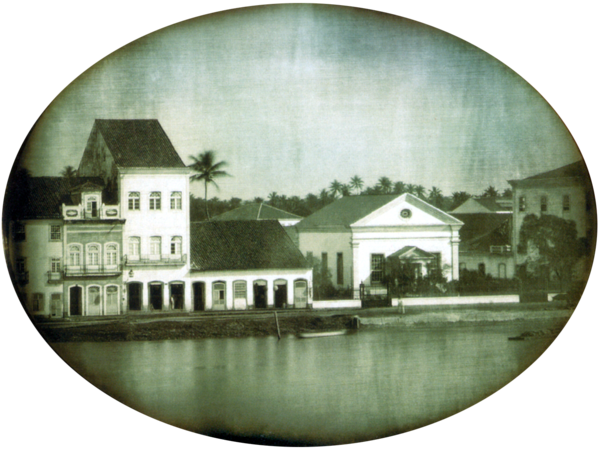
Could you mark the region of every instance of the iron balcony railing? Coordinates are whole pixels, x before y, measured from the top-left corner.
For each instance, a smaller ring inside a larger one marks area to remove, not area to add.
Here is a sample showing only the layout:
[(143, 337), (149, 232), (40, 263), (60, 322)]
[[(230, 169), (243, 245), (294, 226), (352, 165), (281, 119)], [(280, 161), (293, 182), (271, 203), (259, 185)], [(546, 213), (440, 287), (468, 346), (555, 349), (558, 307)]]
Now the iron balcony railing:
[(165, 254), (161, 255), (142, 255), (138, 256), (124, 255), (124, 261), (125, 265), (129, 266), (144, 265), (182, 265), (186, 264), (187, 260), (187, 254), (171, 255), (173, 254)]
[(67, 277), (95, 276), (106, 276), (117, 275), (122, 272), (122, 265), (82, 265), (76, 266), (68, 265), (64, 267), (64, 276)]

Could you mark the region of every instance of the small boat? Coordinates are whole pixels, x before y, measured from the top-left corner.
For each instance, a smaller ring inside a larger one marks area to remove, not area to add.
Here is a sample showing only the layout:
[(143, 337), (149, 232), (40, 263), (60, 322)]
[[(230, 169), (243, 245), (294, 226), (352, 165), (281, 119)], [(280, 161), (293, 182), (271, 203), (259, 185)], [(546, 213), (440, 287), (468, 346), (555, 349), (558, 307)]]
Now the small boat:
[(347, 334), (351, 330), (345, 329), (341, 330), (332, 331), (318, 332), (306, 332), (298, 333), (298, 337), (301, 338), (312, 338), (327, 337), (343, 335)]

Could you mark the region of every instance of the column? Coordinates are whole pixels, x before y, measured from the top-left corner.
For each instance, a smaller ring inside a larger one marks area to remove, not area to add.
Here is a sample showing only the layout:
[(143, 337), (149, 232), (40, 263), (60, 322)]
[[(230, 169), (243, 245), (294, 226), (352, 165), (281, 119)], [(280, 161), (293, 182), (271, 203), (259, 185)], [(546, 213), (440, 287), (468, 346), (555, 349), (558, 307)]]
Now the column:
[(459, 280), (459, 245), (460, 239), (457, 232), (453, 232), (453, 236), (451, 240), (452, 254), (451, 258), (452, 268), (452, 280)]
[(145, 312), (149, 312), (149, 284), (147, 283), (142, 283), (141, 289), (142, 293), (142, 306), (141, 310)]
[(274, 308), (274, 285), (273, 280), (268, 280), (267, 278), (266, 282), (267, 304), (267, 308)]
[(184, 285), (184, 310), (187, 311), (191, 312), (193, 309), (193, 295), (192, 284), (191, 279), (187, 281), (186, 281)]
[(354, 292), (352, 297), (359, 300), (360, 296), (359, 290), (361, 281), (360, 276), (359, 263), (360, 259), (359, 246), (359, 242), (353, 241), (351, 242), (352, 252), (352, 284)]
[(163, 311), (170, 311), (172, 310), (171, 306), (170, 297), (170, 291), (169, 284), (164, 282), (163, 287), (163, 308), (162, 306)]

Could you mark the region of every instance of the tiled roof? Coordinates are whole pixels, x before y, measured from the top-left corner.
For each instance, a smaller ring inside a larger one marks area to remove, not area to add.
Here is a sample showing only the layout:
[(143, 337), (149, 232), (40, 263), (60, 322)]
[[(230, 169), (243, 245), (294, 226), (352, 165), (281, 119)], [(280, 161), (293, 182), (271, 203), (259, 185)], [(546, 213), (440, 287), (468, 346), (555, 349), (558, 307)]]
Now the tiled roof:
[(500, 203), (499, 200), (506, 202), (507, 199), (500, 199), (496, 197), (485, 197), (483, 198), (471, 198), (465, 201), (451, 212), (452, 215), (458, 214), (471, 213), (500, 212), (510, 212), (512, 207), (506, 206)]
[(303, 219), (301, 217), (266, 204), (253, 202), (254, 203), (249, 203), (214, 217), (212, 220), (220, 221), (243, 220), (295, 220)]
[(461, 250), (488, 249), (492, 245), (510, 245), (510, 223), (512, 219), (510, 215), (501, 215), (492, 213), (484, 214), (456, 214), (455, 216), (464, 223), (463, 227), (459, 231), (461, 241), (460, 246)]
[(143, 120), (112, 120), (96, 119), (95, 125), (111, 152), (117, 166), (129, 168), (181, 168), (186, 167), (157, 119)]
[(411, 194), (406, 193), (401, 195), (370, 195), (352, 196), (344, 197), (326, 206), (304, 219), (296, 225), (300, 231), (312, 229), (347, 228), (387, 204), (401, 197), (408, 203), (418, 208), (428, 214), (449, 225), (462, 225), (457, 219)]
[(304, 229), (334, 227), (344, 227), (349, 228), (349, 226), (393, 200), (399, 197), (399, 195), (362, 195), (360, 196), (349, 196), (339, 199), (317, 211), (301, 221), (297, 226), (300, 230)]
[(197, 222), (191, 223), (191, 270), (200, 271), (242, 270), (265, 269), (296, 269), (309, 267), (304, 257), (288, 236), (281, 225), (275, 220), (266, 220), (262, 221), (217, 221)]
[(541, 179), (552, 178), (575, 177), (587, 177), (588, 173), (584, 161), (580, 161), (573, 163), (553, 170), (525, 178), (528, 179)]
[(88, 183), (96, 185), (102, 186), (102, 180), (94, 177), (78, 177), (69, 179), (62, 177), (30, 177), (27, 180), (25, 189), (21, 189), (21, 193), (24, 194), (21, 205), (17, 205), (14, 219), (37, 219), (62, 218), (61, 207), (62, 203), (71, 204), (71, 199), (70, 195), (71, 191), (76, 191), (78, 186)]

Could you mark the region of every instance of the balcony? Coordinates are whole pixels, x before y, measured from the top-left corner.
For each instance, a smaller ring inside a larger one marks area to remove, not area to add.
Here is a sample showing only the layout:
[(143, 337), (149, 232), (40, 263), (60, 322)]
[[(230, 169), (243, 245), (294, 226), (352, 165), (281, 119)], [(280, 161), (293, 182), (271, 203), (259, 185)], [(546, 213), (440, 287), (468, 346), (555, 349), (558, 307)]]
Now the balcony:
[(111, 220), (120, 219), (120, 209), (118, 205), (108, 205), (102, 204), (98, 210), (92, 211), (86, 211), (86, 210), (83, 204), (70, 206), (63, 204), (62, 209), (63, 218), (66, 220)]
[(82, 265), (76, 266), (68, 265), (64, 267), (64, 277), (89, 277), (110, 276), (114, 276), (118, 275), (122, 273), (122, 265)]
[(62, 281), (63, 277), (62, 271), (55, 272), (49, 271), (47, 273), (48, 279), (48, 283), (59, 283)]
[(132, 256), (124, 255), (124, 261), (126, 266), (149, 266), (153, 265), (160, 266), (179, 266), (187, 264), (187, 254), (176, 255), (166, 254), (162, 255), (148, 255)]
[(511, 253), (512, 249), (513, 248), (509, 245), (494, 245), (490, 246), (490, 253)]

